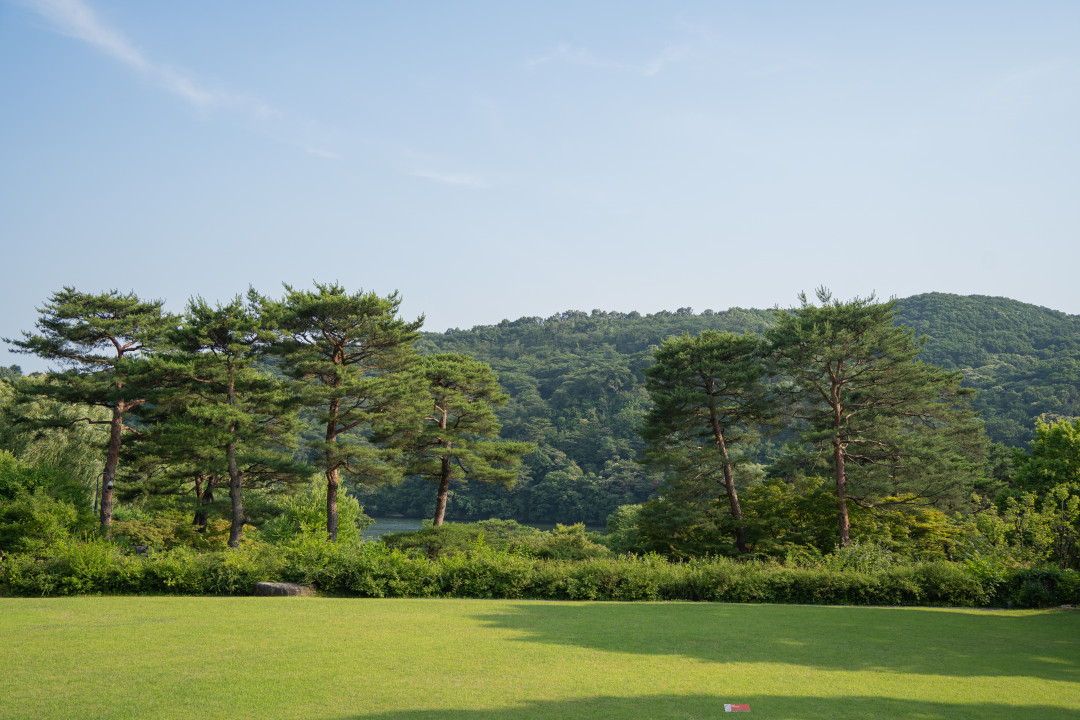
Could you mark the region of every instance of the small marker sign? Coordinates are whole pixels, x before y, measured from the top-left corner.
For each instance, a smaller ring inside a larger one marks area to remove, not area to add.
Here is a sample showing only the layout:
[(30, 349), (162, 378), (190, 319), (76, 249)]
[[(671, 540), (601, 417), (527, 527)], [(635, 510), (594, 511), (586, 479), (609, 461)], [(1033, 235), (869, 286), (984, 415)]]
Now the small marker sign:
[(747, 704), (724, 704), (725, 712), (737, 712), (744, 711), (749, 712), (751, 707)]

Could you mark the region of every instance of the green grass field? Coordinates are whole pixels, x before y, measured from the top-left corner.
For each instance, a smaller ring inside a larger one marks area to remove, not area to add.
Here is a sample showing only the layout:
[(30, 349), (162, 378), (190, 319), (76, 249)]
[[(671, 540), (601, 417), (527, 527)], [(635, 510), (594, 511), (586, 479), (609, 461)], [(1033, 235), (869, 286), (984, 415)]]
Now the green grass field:
[(64, 599), (0, 599), (0, 718), (258, 718), (410, 720), (506, 720), (524, 718), (712, 718), (725, 715), (723, 703), (749, 703), (751, 718), (1080, 718), (1080, 611), (999, 611), (754, 605), (290, 598), (85, 597)]

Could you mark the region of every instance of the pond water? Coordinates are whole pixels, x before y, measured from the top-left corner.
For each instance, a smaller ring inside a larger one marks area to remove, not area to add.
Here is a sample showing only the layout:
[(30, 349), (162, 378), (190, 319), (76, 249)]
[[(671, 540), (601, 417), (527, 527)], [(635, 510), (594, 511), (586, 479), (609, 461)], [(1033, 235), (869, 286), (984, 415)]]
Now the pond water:
[[(364, 530), (363, 537), (368, 540), (376, 540), (384, 534), (413, 531), (420, 529), (422, 521), (418, 518), (390, 517), (374, 518), (375, 523)], [(556, 524), (536, 523), (521, 523), (542, 530), (553, 530)], [(591, 532), (598, 532), (603, 533), (606, 529), (602, 526), (595, 526), (587, 525), (586, 529)]]

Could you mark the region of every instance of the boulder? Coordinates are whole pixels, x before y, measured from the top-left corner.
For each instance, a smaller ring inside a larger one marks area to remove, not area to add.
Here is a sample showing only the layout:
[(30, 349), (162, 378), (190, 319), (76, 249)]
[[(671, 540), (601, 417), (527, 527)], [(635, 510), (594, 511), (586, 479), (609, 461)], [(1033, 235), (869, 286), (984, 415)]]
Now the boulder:
[(314, 594), (311, 586), (281, 582), (260, 582), (255, 584), (254, 593), (255, 596), (306, 596)]

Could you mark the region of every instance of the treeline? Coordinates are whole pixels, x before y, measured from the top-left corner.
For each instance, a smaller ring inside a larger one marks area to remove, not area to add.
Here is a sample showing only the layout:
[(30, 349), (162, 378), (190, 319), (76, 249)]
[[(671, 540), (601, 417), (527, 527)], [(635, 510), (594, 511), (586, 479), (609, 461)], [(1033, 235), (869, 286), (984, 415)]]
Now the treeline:
[[(1055, 413), (1031, 421), (1027, 450), (987, 442), (988, 421), (973, 414), (984, 394), (973, 394), (969, 365), (928, 363), (932, 347), (901, 322), (921, 301), (834, 300), (826, 291), (790, 310), (679, 311), (652, 315), (575, 312), (441, 334), (420, 334), (421, 321), (400, 318), (398, 299), (321, 284), (272, 299), (254, 292), (214, 306), (194, 297), (180, 317), (165, 313), (160, 303), (114, 292), (92, 295), (65, 288), (44, 303), (37, 329), (11, 341), (18, 349), (66, 364), (67, 370), (23, 379), (13, 367), (1, 381), (0, 551), (37, 553), (93, 528), (131, 544), (159, 548), (278, 543), (315, 535), (352, 542), (368, 514), (460, 519), (515, 518), (522, 521), (607, 524), (608, 536), (590, 541), (608, 553), (657, 553), (677, 559), (728, 554), (811, 566), (851, 543), (922, 561), (956, 560), (1009, 566), (1049, 562), (1063, 568), (1076, 566), (1080, 510), (1080, 425)], [(1070, 317), (1049, 313), (1027, 335), (1021, 352), (1070, 352), (1070, 339), (1044, 343)], [(921, 296), (931, 309), (948, 296)], [(1000, 363), (1000, 351), (978, 368)], [(981, 338), (981, 319), (968, 339)]]
[[(681, 310), (651, 314), (571, 311), (546, 318), (528, 317), (495, 325), (422, 334), (417, 346), (421, 352), (460, 351), (492, 365), (511, 400), (498, 411), (505, 437), (537, 443), (540, 450), (526, 459), (527, 472), (514, 487), (463, 486), (451, 494), (447, 514), (458, 521), (498, 516), (527, 521), (601, 523), (617, 504), (642, 502), (658, 493), (662, 476), (635, 463), (645, 447), (638, 430), (650, 403), (645, 387), (645, 370), (653, 362), (653, 351), (668, 337), (712, 331), (762, 334), (775, 323), (775, 311), (736, 308), (722, 312)], [(994, 496), (1009, 477), (1013, 448), (1023, 448), (1034, 439), (1037, 418), (1059, 420), (1080, 415), (1080, 318), (1003, 298), (930, 293), (897, 301), (895, 323), (914, 329), (917, 338), (926, 338), (919, 359), (962, 374), (962, 386), (979, 390), (970, 401), (994, 444), (984, 474), (993, 481), (980, 488), (984, 496)], [(420, 483), (365, 491), (364, 504), (372, 513), (427, 517), (434, 508)], [(782, 460), (788, 436), (781, 433), (765, 438), (753, 450), (762, 470)]]
[[(82, 475), (105, 537), (112, 535), (117, 495), (151, 517), (123, 516), (128, 535), (149, 534), (158, 514), (186, 507), (199, 534), (207, 532), (218, 494), (228, 492), (228, 546), (238, 547), (252, 515), (246, 498), (274, 506), (271, 515), (287, 515), (288, 503), (274, 497), (292, 495), (316, 473), (324, 477), (322, 529), (332, 542), (338, 538), (342, 476), (369, 484), (397, 482), (406, 474), (436, 481), (436, 507), (444, 507), (450, 480), (465, 475), (490, 482), (513, 483), (522, 455), (534, 450), (530, 443), (499, 440), (494, 407), (506, 401), (489, 366), (463, 355), (446, 352), (420, 357), (413, 347), (422, 318), (410, 322), (398, 316), (399, 297), (347, 291), (337, 284), (316, 284), (312, 291), (287, 287), (283, 298), (269, 298), (253, 291), (216, 306), (194, 297), (180, 317), (166, 313), (161, 303), (114, 291), (95, 295), (64, 287), (45, 302), (35, 331), (9, 341), (16, 349), (65, 365), (68, 369), (18, 381), (9, 395), (5, 427), (6, 445), (20, 454), (8, 456), (1, 495), (12, 527), (0, 548), (25, 549), (34, 542), (34, 517), (52, 515), (51, 524), (70, 525), (78, 519), (53, 491), (60, 484), (39, 477), (39, 469), (64, 475), (66, 468), (54, 462), (33, 462), (33, 447), (52, 447), (72, 429), (99, 428), (95, 437), (104, 449), (103, 470), (92, 479)], [(31, 531), (18, 535), (19, 513)], [(56, 528), (38, 528), (46, 536)]]

